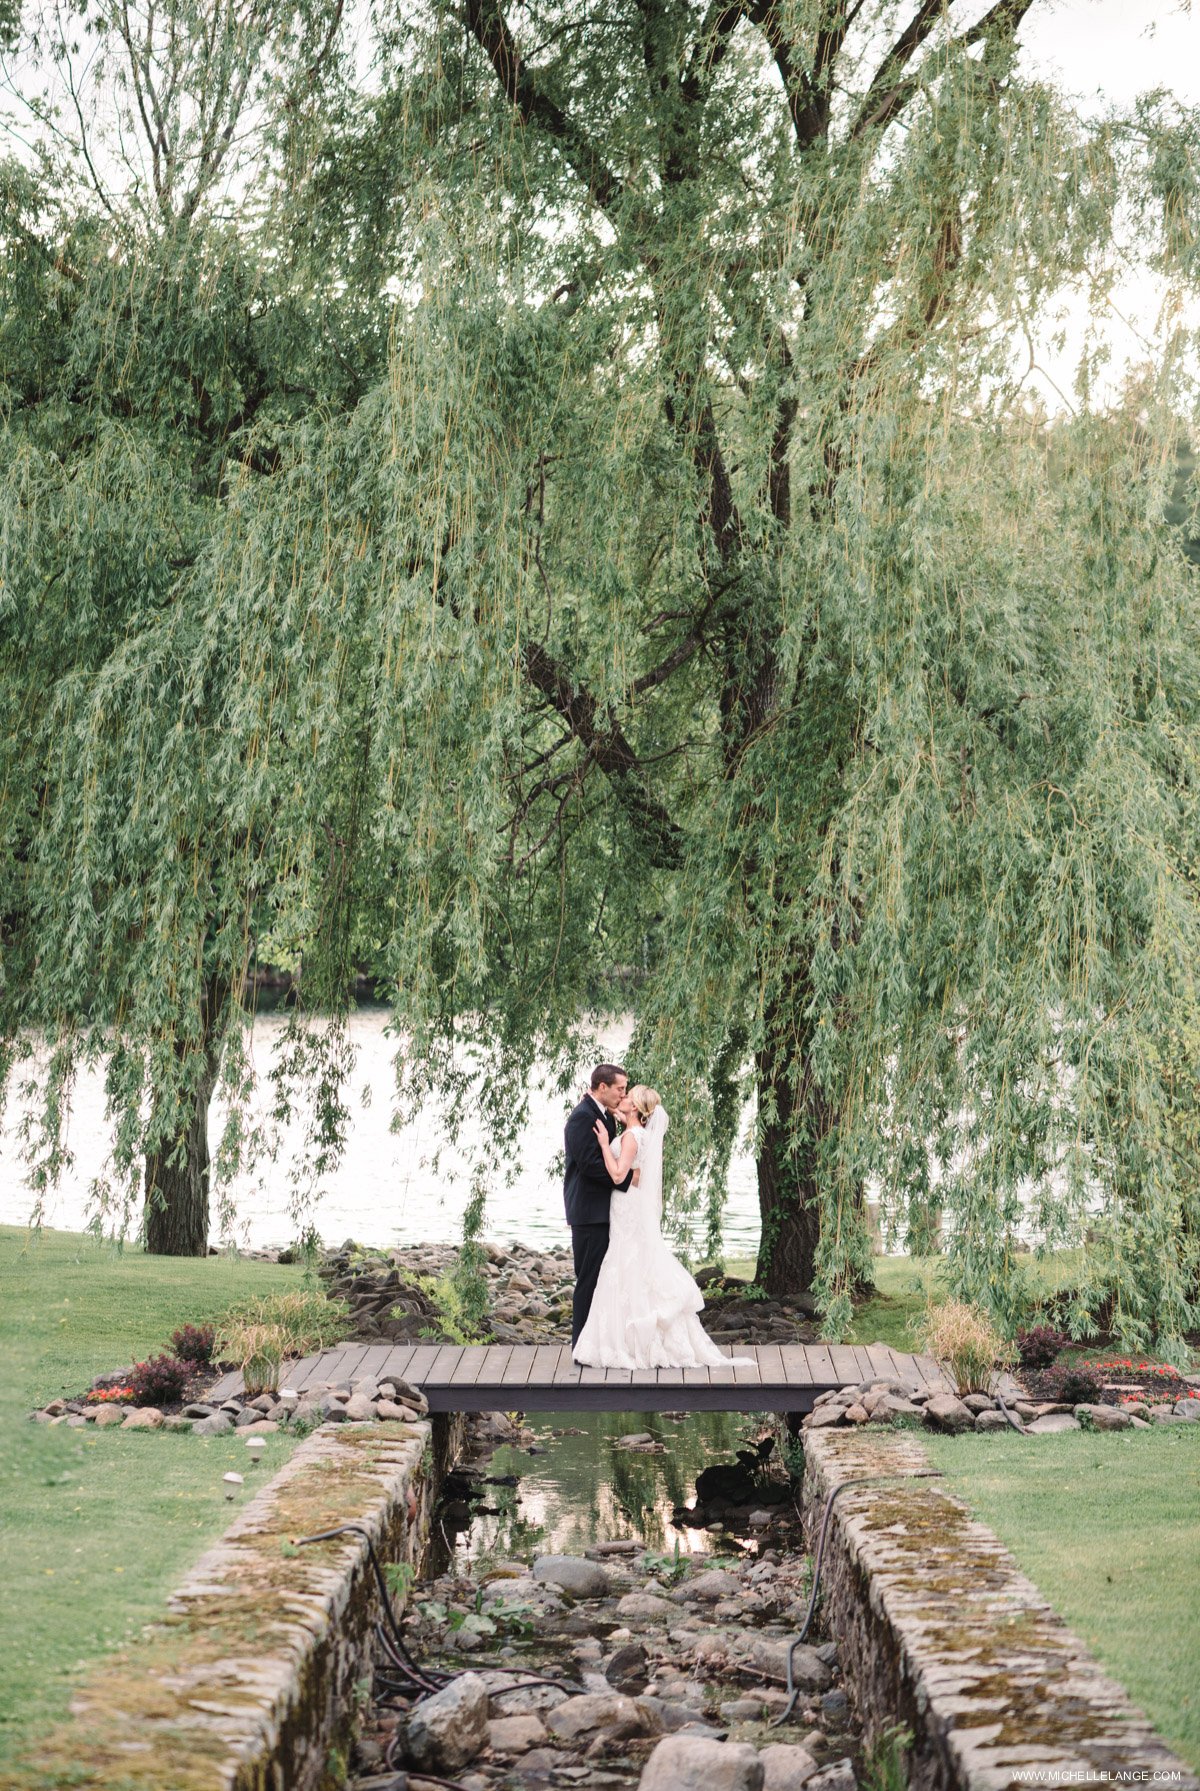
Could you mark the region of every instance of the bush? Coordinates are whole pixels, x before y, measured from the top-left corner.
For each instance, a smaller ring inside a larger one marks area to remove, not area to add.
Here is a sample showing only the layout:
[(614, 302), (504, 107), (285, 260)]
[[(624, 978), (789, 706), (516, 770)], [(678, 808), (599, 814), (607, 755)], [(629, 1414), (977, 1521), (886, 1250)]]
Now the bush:
[(967, 1302), (950, 1300), (928, 1310), (924, 1318), (921, 1336), (923, 1346), (945, 1372), (959, 1396), (973, 1391), (988, 1392), (998, 1369), (1007, 1365), (1015, 1355), (1014, 1347), (1006, 1342), (987, 1314)]
[(134, 1402), (140, 1406), (156, 1406), (178, 1402), (182, 1397), (191, 1369), (188, 1363), (164, 1354), (136, 1364), (129, 1378), (129, 1387)]
[(278, 1390), (282, 1360), (286, 1352), (286, 1336), (282, 1328), (276, 1325), (244, 1324), (232, 1327), (221, 1341), (222, 1359), (237, 1361), (243, 1375), (245, 1394), (249, 1397)]
[(1082, 1364), (1063, 1367), (1055, 1372), (1049, 1392), (1055, 1403), (1075, 1404), (1088, 1404), (1098, 1402), (1101, 1392), (1101, 1383), (1097, 1374), (1088, 1366)]
[(238, 1304), (226, 1314), (221, 1326), (216, 1348), (222, 1360), (240, 1361), (245, 1347), (235, 1345), (235, 1337), (250, 1327), (266, 1327), (281, 1334), (283, 1355), (303, 1356), (327, 1348), (343, 1339), (353, 1315), (345, 1300), (327, 1297), (321, 1286), (264, 1296)]
[(169, 1340), (171, 1350), (176, 1358), (197, 1368), (208, 1365), (212, 1359), (215, 1341), (215, 1330), (211, 1324), (198, 1327), (188, 1324), (175, 1331)]
[(1070, 1339), (1065, 1334), (1049, 1324), (1041, 1324), (1017, 1332), (1016, 1341), (1021, 1367), (1028, 1370), (1038, 1370), (1051, 1367)]

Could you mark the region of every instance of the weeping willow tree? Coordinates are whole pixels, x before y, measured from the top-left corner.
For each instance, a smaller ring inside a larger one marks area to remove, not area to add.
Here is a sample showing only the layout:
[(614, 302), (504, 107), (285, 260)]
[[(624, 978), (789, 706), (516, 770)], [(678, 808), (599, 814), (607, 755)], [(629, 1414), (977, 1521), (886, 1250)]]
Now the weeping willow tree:
[[(286, 214), (316, 285), (388, 348), (379, 378), (365, 349), (354, 380), (290, 413), (249, 418), (186, 567), (143, 548), (163, 576), (161, 613), (89, 661), (50, 790), (6, 776), (5, 851), (38, 863), (42, 902), (18, 930), (62, 1014), (67, 965), (92, 976), (98, 954), (148, 1012), (154, 962), (205, 960), (185, 922), (206, 882), (217, 956), (244, 962), (254, 889), (335, 1010), (362, 965), (397, 1009), (401, 1105), (433, 1096), (450, 1119), (481, 1109), (502, 1136), (535, 1058), (574, 1074), (591, 1010), (637, 970), (634, 1069), (668, 1098), (681, 1202), (705, 1200), (714, 1238), (736, 1129), (750, 1112), (764, 1230), (758, 1278), (770, 1292), (814, 1288), (836, 1332), (869, 1268), (863, 1190), (876, 1181), (889, 1219), (919, 1243), (943, 1219), (956, 1284), (1008, 1315), (1022, 1298), (1017, 1236), (1090, 1241), (1072, 1316), (1081, 1330), (1103, 1310), (1131, 1343), (1176, 1339), (1196, 1318), (1197, 1228), (1194, 1092), (1196, 577), (1165, 519), (1185, 405), (1186, 337), (1171, 306), (1155, 363), (1115, 407), (1093, 396), (1103, 342), (1084, 347), (1071, 419), (1050, 423), (1031, 396), (1045, 315), (1066, 283), (1083, 280), (1099, 308), (1132, 242), (1176, 293), (1195, 275), (1195, 122), (1159, 96), (1130, 119), (1085, 124), (1016, 66), (1024, 4), (617, 4), (600, 22), (578, 7), (467, 2), (387, 20), (371, 91), (337, 109)], [(197, 980), (179, 975), (181, 1053), (150, 1054), (154, 1086), (178, 1091), (199, 1055)], [(202, 789), (212, 854), (163, 859), (158, 846)], [(119, 910), (150, 862), (154, 937), (140, 966)], [(4, 485), (10, 533), (31, 566), (43, 550), (12, 472)], [(82, 827), (83, 790), (107, 791), (109, 830)], [(125, 1055), (128, 1114), (146, 1062), (144, 1028)], [(157, 820), (129, 797), (151, 763)], [(330, 1140), (345, 1122), (329, 1080)]]
[[(306, 119), (337, 95), (336, 14), (293, 0), (205, 8), (185, 1), (138, 6), (80, 8), (81, 51), (58, 12), (26, 22), (46, 58), (47, 84), (38, 85), (23, 41), (26, 122), (39, 154), (0, 162), (0, 1035), (6, 1074), (33, 1038), (47, 1038), (40, 1123), (27, 1126), (34, 1187), (44, 1191), (67, 1166), (62, 1132), (79, 1063), (102, 1062), (116, 1141), (111, 1177), (95, 1189), (98, 1218), (141, 1199), (147, 1248), (166, 1254), (203, 1254), (208, 1246), (212, 1168), (207, 1115), (222, 1063), (235, 1089), (247, 1074), (242, 1035), (248, 969), (287, 905), (270, 833), (297, 786), (292, 743), (315, 725), (311, 711), (298, 718), (279, 682), (271, 715), (246, 717), (236, 689), (253, 670), (244, 633), (231, 643), (233, 660), (216, 668), (206, 562), (238, 478), (269, 478), (278, 461), (270, 436), (322, 405), (350, 408), (381, 373), (386, 339), (380, 317), (336, 293), (336, 270), (308, 255), (302, 234), (279, 228), (278, 201), (303, 164)], [(232, 1173), (245, 1140), (239, 1107), (223, 1146)]]
[[(396, 155), (396, 313), (389, 380), (349, 423), (294, 445), (295, 486), (277, 480), (225, 567), (234, 608), (271, 577), (311, 595), (339, 588), (375, 645), (379, 693), (360, 811), (373, 837), (354, 874), (365, 951), (398, 1002), (411, 1090), (503, 1103), (533, 1057), (575, 1063), (580, 1015), (622, 964), (640, 967), (633, 1069), (669, 1092), (686, 1184), (707, 1199), (714, 1235), (735, 1128), (752, 1103), (766, 1290), (815, 1288), (836, 1331), (869, 1267), (862, 1194), (876, 1180), (888, 1215), (918, 1243), (944, 1219), (958, 1286), (1010, 1316), (1023, 1297), (1017, 1239), (1032, 1226), (1046, 1245), (1092, 1237), (1073, 1312), (1081, 1328), (1103, 1310), (1129, 1340), (1178, 1337), (1196, 1317), (1196, 1159), (1189, 1145), (1195, 1060), (1186, 1020), (1194, 987), (1195, 577), (1165, 523), (1185, 388), (1186, 334), (1173, 322), (1147, 375), (1115, 409), (1092, 397), (1101, 347), (1083, 349), (1074, 419), (1051, 427), (1029, 394), (1041, 318), (1065, 283), (1085, 279), (1099, 308), (1131, 238), (1177, 292), (1195, 274), (1196, 123), (1161, 98), (1091, 127), (1017, 69), (1015, 42), (1027, 5), (698, 5), (656, 0), (612, 8), (601, 26), (577, 7), (468, 3), (412, 14), (387, 47), (386, 98), (363, 126)], [(311, 515), (327, 518), (325, 550), (312, 555)]]

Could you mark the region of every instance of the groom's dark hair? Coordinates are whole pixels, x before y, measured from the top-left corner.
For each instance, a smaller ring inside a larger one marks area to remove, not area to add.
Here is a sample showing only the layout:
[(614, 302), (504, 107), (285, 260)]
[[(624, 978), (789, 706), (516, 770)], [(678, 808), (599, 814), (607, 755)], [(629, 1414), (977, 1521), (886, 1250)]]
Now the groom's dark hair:
[(604, 1063), (595, 1067), (591, 1075), (590, 1086), (593, 1091), (603, 1085), (612, 1086), (619, 1076), (628, 1075), (623, 1066), (609, 1063)]

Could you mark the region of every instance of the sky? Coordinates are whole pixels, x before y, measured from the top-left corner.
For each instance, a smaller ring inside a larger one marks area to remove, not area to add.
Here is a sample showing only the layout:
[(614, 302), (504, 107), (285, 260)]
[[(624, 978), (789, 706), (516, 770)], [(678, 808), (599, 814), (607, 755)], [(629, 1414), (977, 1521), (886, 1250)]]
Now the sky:
[[(1141, 93), (1164, 87), (1187, 105), (1200, 104), (1200, 0), (1193, 9), (1168, 0), (1038, 0), (1019, 31), (1025, 71), (1050, 79), (1076, 101), (1085, 115), (1130, 103)], [(1097, 396), (1116, 395), (1128, 365), (1148, 359), (1148, 344), (1163, 295), (1162, 284), (1143, 271), (1126, 278), (1115, 293), (1105, 332), (1113, 356), (1107, 377), (1097, 388)], [(1048, 327), (1036, 344), (1040, 373), (1029, 378), (1050, 411), (1061, 412), (1068, 406), (1076, 362), (1082, 345), (1087, 306), (1083, 294), (1064, 295), (1066, 344), (1060, 349), (1053, 345)], [(1200, 305), (1192, 304), (1188, 321), (1200, 330)]]

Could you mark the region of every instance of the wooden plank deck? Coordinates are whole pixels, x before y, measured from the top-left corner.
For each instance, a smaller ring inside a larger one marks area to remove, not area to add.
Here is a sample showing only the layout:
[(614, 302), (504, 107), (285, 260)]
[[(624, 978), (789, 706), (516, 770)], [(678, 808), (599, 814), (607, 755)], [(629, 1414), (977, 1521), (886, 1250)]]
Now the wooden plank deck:
[[(507, 1410), (536, 1411), (651, 1411), (655, 1410), (810, 1411), (819, 1393), (867, 1379), (887, 1378), (914, 1389), (942, 1389), (945, 1383), (931, 1359), (881, 1346), (739, 1345), (724, 1349), (725, 1355), (750, 1358), (749, 1364), (707, 1369), (610, 1370), (581, 1368), (572, 1362), (569, 1346), (559, 1343), (537, 1346), (349, 1345), (285, 1364), (280, 1385), (301, 1393), (327, 1382), (349, 1383), (366, 1375), (380, 1382), (396, 1376), (422, 1388), (432, 1412)], [(218, 1401), (241, 1391), (241, 1374), (231, 1372), (209, 1394)]]

